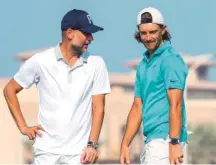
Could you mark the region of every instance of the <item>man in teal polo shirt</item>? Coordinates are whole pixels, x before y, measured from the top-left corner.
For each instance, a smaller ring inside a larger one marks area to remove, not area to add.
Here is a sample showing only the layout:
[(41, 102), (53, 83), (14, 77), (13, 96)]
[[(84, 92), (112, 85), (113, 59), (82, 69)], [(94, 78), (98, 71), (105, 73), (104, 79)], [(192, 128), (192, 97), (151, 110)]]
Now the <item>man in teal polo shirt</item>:
[(188, 73), (187, 67), (180, 55), (173, 48), (170, 43), (171, 36), (167, 29), (161, 12), (154, 8), (149, 7), (140, 11), (137, 18), (137, 22), (138, 32), (134, 35), (138, 42), (143, 43), (147, 50), (144, 54), (142, 61), (138, 64), (137, 69), (134, 91), (135, 96), (131, 110), (128, 116), (125, 134), (122, 141), (120, 159), (121, 164), (128, 164), (130, 162), (129, 155), (129, 146), (132, 141), (142, 122), (144, 127), (143, 133), (146, 138), (144, 150), (141, 154), (140, 159), (142, 164), (155, 164), (160, 163), (165, 164), (169, 163), (174, 164), (178, 164), (183, 162), (183, 153), (182, 149), (183, 145), (187, 140), (186, 117), (184, 98), (184, 92), (186, 80)]

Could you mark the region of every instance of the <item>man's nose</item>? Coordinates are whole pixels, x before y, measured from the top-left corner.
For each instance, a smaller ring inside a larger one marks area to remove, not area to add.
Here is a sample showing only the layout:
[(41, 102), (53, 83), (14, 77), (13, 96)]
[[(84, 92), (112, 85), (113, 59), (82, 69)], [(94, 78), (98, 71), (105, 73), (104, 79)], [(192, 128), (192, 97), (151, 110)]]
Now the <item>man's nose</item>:
[(152, 35), (148, 34), (146, 36), (146, 40), (149, 41), (150, 41), (152, 37), (150, 36)]

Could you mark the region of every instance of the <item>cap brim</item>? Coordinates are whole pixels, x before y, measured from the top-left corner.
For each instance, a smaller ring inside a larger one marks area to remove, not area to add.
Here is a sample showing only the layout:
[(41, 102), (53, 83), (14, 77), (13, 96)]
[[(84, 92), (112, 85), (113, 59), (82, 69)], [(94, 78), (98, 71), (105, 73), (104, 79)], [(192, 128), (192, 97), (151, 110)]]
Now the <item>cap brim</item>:
[(95, 25), (93, 25), (89, 26), (90, 27), (80, 29), (80, 31), (88, 33), (93, 33), (104, 30), (103, 28)]

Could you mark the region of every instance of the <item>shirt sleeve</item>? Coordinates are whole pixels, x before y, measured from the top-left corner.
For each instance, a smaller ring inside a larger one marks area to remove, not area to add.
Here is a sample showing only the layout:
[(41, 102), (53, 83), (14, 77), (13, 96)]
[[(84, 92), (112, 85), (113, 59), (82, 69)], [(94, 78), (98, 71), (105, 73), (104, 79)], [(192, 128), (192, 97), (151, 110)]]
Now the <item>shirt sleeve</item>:
[(25, 61), (22, 65), (19, 70), (15, 75), (14, 78), (17, 83), (24, 88), (28, 88), (32, 86), (33, 84), (38, 82), (39, 80), (39, 76), (37, 71), (37, 69), (38, 71), (37, 66), (38, 68), (36, 59), (33, 55), (32, 57)]
[(182, 58), (179, 54), (175, 55), (172, 55), (166, 58), (163, 63), (162, 66), (163, 77), (165, 82), (166, 89), (177, 89), (184, 90), (185, 88), (186, 79), (188, 74), (188, 70), (187, 66), (184, 62)]
[(135, 97), (141, 98), (141, 84), (140, 77), (139, 68), (139, 64), (136, 71), (136, 75), (134, 87), (134, 93)]
[(92, 95), (103, 94), (107, 94), (111, 92), (111, 90), (109, 76), (106, 65), (104, 61), (101, 57), (99, 57), (98, 62), (96, 65), (97, 65), (95, 72), (93, 83), (93, 86)]

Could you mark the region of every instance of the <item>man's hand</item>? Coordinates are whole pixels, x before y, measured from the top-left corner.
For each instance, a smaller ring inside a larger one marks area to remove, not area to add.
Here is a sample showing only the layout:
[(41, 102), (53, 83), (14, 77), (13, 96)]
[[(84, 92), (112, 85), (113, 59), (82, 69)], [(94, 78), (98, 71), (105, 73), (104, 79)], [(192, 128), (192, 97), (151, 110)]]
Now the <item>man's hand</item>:
[(82, 164), (92, 164), (96, 163), (96, 162), (98, 158), (98, 151), (92, 147), (88, 146), (90, 147), (87, 147), (85, 148), (81, 157), (81, 160), (80, 160)]
[(123, 146), (121, 147), (120, 158), (120, 163), (123, 164), (130, 164), (129, 149), (127, 146)]
[(38, 135), (41, 137), (42, 135), (40, 132), (40, 130), (44, 131), (44, 129), (39, 125), (37, 126), (29, 127), (27, 126), (19, 127), (20, 132), (24, 135), (28, 136), (29, 140), (34, 140), (37, 134)]
[(178, 164), (183, 163), (183, 154), (182, 149), (180, 144), (176, 144), (174, 145), (170, 143), (169, 144), (169, 156), (170, 164)]
[(128, 164), (130, 163), (129, 150), (129, 146), (138, 130), (141, 124), (142, 118), (142, 102), (141, 98), (134, 97), (134, 101), (129, 114), (127, 118), (126, 128), (121, 145), (120, 158), (120, 163), (123, 164)]

